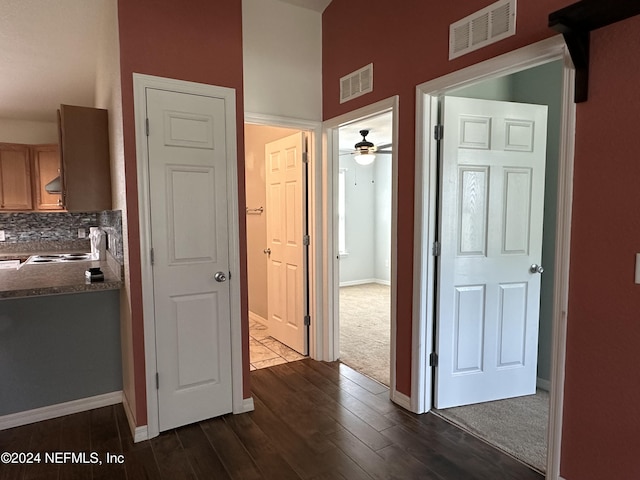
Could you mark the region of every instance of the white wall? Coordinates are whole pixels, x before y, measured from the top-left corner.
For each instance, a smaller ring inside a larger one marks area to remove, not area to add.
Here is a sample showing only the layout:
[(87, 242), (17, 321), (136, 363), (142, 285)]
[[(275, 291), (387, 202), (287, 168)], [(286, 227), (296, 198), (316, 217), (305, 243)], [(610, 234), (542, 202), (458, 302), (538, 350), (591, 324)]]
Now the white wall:
[(388, 283), (390, 279), (391, 236), (391, 154), (378, 154), (373, 164), (365, 166), (358, 165), (351, 154), (341, 154), (339, 166), (347, 169), (345, 191), (345, 238), (347, 254), (340, 257), (340, 282), (341, 286), (373, 282)]
[(391, 164), (392, 158), (391, 154), (377, 154), (374, 162), (375, 170), (375, 222), (374, 226), (375, 230), (374, 237), (375, 237), (374, 278), (379, 282), (385, 283), (390, 281), (391, 236), (392, 171)]
[(0, 142), (10, 143), (33, 144), (57, 144), (59, 140), (58, 137), (58, 128), (56, 122), (45, 122), (0, 118)]
[(292, 5), (276, 0), (242, 0), (243, 28), (244, 107), (246, 112), (257, 113), (317, 121), (322, 121), (321, 88), (322, 73), (321, 68), (321, 37), (322, 17), (319, 12)]
[(122, 353), (123, 390), (130, 408), (135, 408), (135, 382), (133, 368), (133, 356), (131, 316), (128, 232), (124, 160), (122, 103), (121, 88), (119, 35), (118, 31), (117, 2), (101, 0), (98, 4), (102, 10), (102, 31), (100, 48), (96, 55), (97, 66), (96, 70), (95, 107), (108, 110), (112, 197), (112, 210), (122, 210), (124, 269), (124, 287), (120, 292), (120, 329)]

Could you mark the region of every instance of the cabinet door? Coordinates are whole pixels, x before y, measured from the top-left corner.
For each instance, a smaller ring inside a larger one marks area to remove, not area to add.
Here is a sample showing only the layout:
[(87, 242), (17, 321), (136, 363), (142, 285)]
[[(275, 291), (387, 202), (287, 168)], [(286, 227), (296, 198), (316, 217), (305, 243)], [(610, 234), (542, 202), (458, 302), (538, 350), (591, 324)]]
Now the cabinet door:
[(46, 191), (45, 186), (51, 181), (60, 175), (60, 159), (57, 145), (39, 145), (32, 147), (33, 154), (34, 184), (34, 201), (36, 210), (62, 210), (61, 194), (53, 194)]
[(71, 212), (111, 210), (111, 191), (108, 122), (108, 112), (102, 109), (65, 105), (61, 105), (60, 114), (61, 149), (63, 189), (63, 202), (66, 209)]
[(31, 187), (30, 151), (28, 146), (24, 145), (0, 144), (0, 210), (30, 210), (33, 208)]

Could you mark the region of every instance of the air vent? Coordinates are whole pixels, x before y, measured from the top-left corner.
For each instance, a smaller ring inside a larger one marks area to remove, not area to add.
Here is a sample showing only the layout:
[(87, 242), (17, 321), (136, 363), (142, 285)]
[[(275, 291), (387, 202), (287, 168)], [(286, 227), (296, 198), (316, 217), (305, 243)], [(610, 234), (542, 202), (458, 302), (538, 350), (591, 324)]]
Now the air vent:
[(453, 59), (515, 34), (516, 18), (516, 0), (501, 0), (450, 25), (449, 54), (449, 60)]
[(373, 65), (372, 63), (364, 67), (341, 78), (340, 81), (340, 103), (343, 103), (347, 101), (373, 91)]

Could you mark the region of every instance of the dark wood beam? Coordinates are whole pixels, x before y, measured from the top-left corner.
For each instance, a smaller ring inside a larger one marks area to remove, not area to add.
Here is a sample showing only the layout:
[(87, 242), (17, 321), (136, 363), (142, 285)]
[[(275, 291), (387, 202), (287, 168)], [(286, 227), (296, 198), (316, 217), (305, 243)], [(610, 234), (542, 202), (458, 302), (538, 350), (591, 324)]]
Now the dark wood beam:
[(588, 95), (590, 33), (591, 31), (631, 17), (640, 14), (640, 1), (632, 0), (583, 0), (549, 14), (549, 27), (563, 34), (576, 70), (575, 103), (586, 102)]

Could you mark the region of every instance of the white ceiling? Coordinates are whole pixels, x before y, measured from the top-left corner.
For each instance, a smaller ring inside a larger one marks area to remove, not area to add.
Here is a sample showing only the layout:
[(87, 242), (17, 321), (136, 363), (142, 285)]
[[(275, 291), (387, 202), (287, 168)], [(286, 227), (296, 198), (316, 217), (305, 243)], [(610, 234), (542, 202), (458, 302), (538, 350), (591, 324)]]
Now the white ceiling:
[[(0, 107), (0, 118), (54, 122), (59, 104), (94, 105), (97, 60), (103, 29), (102, 25), (103, 11), (109, 0), (1, 0), (0, 15)], [(310, 9), (321, 13), (332, 0), (280, 0), (287, 3)]]
[(56, 111), (61, 103), (84, 105), (94, 105), (94, 97), (97, 61), (102, 29), (102, 8), (107, 0), (2, 0), (0, 11), (0, 107), (0, 118), (45, 121), (55, 121)]
[(363, 138), (358, 131), (366, 129), (370, 131), (366, 139), (378, 146), (392, 144), (392, 113), (388, 112), (348, 124), (339, 128), (338, 133), (340, 151), (345, 152), (352, 152), (356, 143), (360, 142)]

